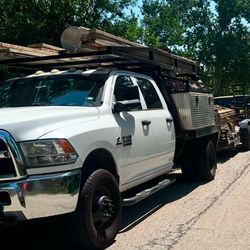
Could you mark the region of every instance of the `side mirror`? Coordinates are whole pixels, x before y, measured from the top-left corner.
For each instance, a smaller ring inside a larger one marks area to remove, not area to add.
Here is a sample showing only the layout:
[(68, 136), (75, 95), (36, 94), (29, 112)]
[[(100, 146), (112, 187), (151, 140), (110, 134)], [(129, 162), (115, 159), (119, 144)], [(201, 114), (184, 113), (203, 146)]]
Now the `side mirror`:
[(122, 89), (123, 93), (123, 96), (126, 97), (124, 100), (116, 102), (114, 108), (114, 112), (118, 112), (127, 111), (135, 109), (139, 107), (141, 108), (141, 105), (139, 97), (139, 91), (138, 86), (132, 85), (131, 86), (127, 86)]

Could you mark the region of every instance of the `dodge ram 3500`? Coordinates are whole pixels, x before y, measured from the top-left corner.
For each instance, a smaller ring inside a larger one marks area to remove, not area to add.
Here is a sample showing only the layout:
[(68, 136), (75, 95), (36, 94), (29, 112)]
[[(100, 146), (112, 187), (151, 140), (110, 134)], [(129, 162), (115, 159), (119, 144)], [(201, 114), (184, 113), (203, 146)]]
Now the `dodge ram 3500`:
[[(3, 224), (11, 217), (21, 220), (27, 220), (65, 214), (69, 214), (71, 221), (67, 226), (72, 234), (72, 241), (89, 249), (103, 249), (112, 243), (119, 229), (123, 206), (134, 204), (158, 190), (170, 184), (173, 180), (166, 178), (150, 188), (142, 190), (131, 197), (123, 197), (124, 192), (171, 171), (174, 166), (180, 166), (185, 177), (208, 181), (214, 178), (216, 170), (216, 147), (218, 131), (216, 130), (212, 95), (206, 87), (197, 87), (196, 82), (170, 76), (166, 72), (163, 63), (159, 64), (151, 57), (156, 52), (149, 49), (108, 48), (108, 52), (87, 52), (88, 66), (82, 69), (73, 69), (65, 70), (65, 61), (60, 61), (63, 66), (57, 65), (62, 70), (53, 70), (48, 72), (38, 71), (34, 74), (5, 81), (0, 86), (0, 220)], [(13, 62), (42, 68), (51, 59), (55, 60), (56, 56), (44, 58), (27, 58), (26, 62), (22, 59)], [(98, 57), (98, 66), (104, 60), (102, 68), (93, 68), (93, 58), (89, 59), (91, 54)], [(131, 52), (149, 54), (151, 59), (142, 59)], [(108, 61), (117, 63), (119, 59), (121, 64), (104, 67)], [(79, 58), (84, 58), (84, 54), (78, 54), (75, 67), (80, 65)], [(177, 60), (186, 61), (178, 57), (174, 63), (177, 68)], [(129, 62), (123, 62), (130, 55)], [(62, 60), (62, 54), (57, 59)], [(41, 63), (36, 65), (35, 60)]]

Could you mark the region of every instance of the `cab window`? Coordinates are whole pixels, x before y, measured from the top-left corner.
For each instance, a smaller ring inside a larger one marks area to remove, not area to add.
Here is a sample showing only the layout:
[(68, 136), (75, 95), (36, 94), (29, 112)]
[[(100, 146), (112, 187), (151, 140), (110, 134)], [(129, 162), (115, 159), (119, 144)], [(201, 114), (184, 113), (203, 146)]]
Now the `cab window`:
[(137, 77), (137, 83), (141, 91), (146, 103), (148, 109), (163, 109), (162, 104), (158, 95), (154, 87), (150, 81), (146, 79), (140, 78)]
[[(122, 101), (129, 100), (129, 97), (125, 95), (128, 93), (126, 90), (127, 87), (134, 85), (130, 77), (125, 75), (119, 75), (116, 80), (115, 87), (114, 91), (115, 101)], [(141, 110), (142, 108), (141, 104), (139, 103), (135, 103), (137, 104), (132, 104), (128, 106), (128, 110)]]

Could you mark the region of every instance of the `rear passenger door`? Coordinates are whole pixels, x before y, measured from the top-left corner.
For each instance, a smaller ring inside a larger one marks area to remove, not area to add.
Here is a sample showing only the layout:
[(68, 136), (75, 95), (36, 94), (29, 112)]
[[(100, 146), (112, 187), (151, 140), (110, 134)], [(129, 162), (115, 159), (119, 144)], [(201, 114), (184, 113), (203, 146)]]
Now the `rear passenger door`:
[(147, 125), (148, 132), (151, 142), (151, 152), (153, 156), (152, 160), (154, 161), (155, 172), (160, 171), (163, 169), (167, 169), (172, 167), (174, 154), (175, 150), (175, 133), (173, 119), (167, 107), (163, 97), (159, 89), (154, 81), (150, 78), (145, 78), (137, 75), (134, 79), (139, 87), (144, 99), (146, 106), (145, 112), (150, 125)]

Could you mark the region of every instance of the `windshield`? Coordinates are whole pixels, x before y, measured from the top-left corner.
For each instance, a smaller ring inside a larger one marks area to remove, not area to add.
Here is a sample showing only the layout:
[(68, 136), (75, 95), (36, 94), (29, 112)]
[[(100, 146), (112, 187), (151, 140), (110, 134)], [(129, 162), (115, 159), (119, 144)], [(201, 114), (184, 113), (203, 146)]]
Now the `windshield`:
[(93, 75), (92, 77), (84, 76), (67, 76), (52, 76), (28, 78), (19, 79), (6, 81), (0, 85), (0, 107), (13, 107), (36, 106), (99, 106), (101, 105), (104, 82), (99, 79), (95, 81)]

